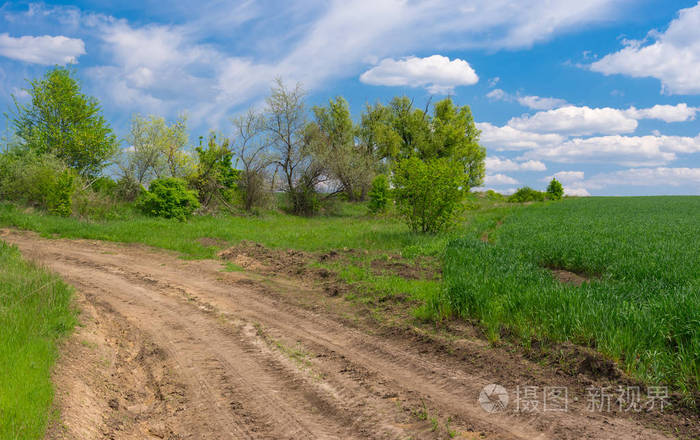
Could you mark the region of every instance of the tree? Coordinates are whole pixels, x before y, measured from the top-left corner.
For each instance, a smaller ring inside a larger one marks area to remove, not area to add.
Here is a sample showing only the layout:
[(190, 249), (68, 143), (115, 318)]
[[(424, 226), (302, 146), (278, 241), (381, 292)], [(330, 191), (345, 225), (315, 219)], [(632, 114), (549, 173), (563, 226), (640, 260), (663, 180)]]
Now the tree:
[(50, 153), (62, 160), (84, 177), (93, 177), (99, 174), (116, 151), (118, 146), (118, 141), (112, 130), (101, 114), (101, 110), (98, 101), (94, 98), (81, 93), (80, 85), (69, 68), (55, 67), (47, 72), (43, 78), (30, 81), (27, 91), (31, 97), (31, 103), (25, 106), (19, 104), (15, 98), (16, 112), (13, 122), (16, 135), (26, 147), (40, 154)]
[(548, 186), (546, 191), (549, 198), (553, 200), (560, 200), (564, 193), (564, 189), (562, 185), (556, 178), (552, 178)]
[(265, 127), (270, 136), (271, 149), (274, 155), (274, 164), (282, 171), (284, 180), (284, 188), (290, 203), (290, 209), (293, 213), (308, 215), (314, 213), (318, 206), (317, 185), (323, 181), (323, 168), (311, 153), (319, 138), (319, 131), (317, 125), (308, 123), (304, 99), (305, 92), (298, 83), (294, 89), (289, 89), (283, 84), (282, 80), (278, 78), (267, 100), (267, 115)]
[(387, 107), (379, 103), (368, 107), (362, 115), (360, 134), (362, 142), (375, 152), (379, 158), (385, 158), (393, 162), (415, 156), (424, 161), (441, 158), (448, 158), (461, 164), (464, 171), (463, 187), (467, 189), (481, 184), (485, 171), (484, 165), (485, 149), (478, 144), (480, 132), (476, 127), (469, 106), (457, 107), (449, 97), (434, 104), (432, 114), (414, 107), (412, 101), (405, 96), (394, 98)]
[(463, 171), (459, 163), (445, 158), (433, 159), (424, 161), (415, 156), (406, 159), (401, 159), (395, 164), (393, 181), (394, 185), (393, 192), (399, 214), (405, 219), (410, 229), (415, 232), (434, 233), (441, 231), (450, 225), (458, 212), (459, 202), (464, 196), (464, 191), (461, 185), (463, 181)]
[(236, 154), (242, 165), (240, 176), (240, 190), (242, 194), (244, 209), (249, 212), (255, 207), (263, 204), (268, 192), (265, 187), (267, 167), (274, 161), (268, 152), (268, 143), (263, 134), (265, 127), (265, 120), (263, 116), (251, 108), (243, 115), (233, 120), (234, 130), (234, 144)]
[(357, 130), (351, 118), (348, 104), (346, 100), (340, 96), (333, 100), (329, 101), (328, 107), (314, 107), (313, 110), (321, 137), (318, 149), (314, 153), (319, 161), (323, 164), (327, 174), (333, 179), (340, 183), (340, 190), (344, 192), (349, 200), (361, 200), (365, 198), (375, 171), (375, 160), (372, 152), (355, 143)]
[(146, 118), (136, 114), (132, 116), (130, 131), (126, 139), (130, 145), (122, 152), (118, 162), (123, 177), (140, 185), (145, 185), (153, 179), (168, 177), (185, 178), (191, 171), (192, 165), (191, 160), (186, 151), (188, 140), (186, 122), (186, 118), (182, 116), (172, 124), (168, 125), (164, 118), (152, 115)]
[(235, 193), (240, 174), (239, 170), (234, 169), (232, 162), (233, 153), (229, 147), (229, 140), (225, 138), (218, 144), (216, 134), (210, 133), (206, 149), (201, 145), (196, 148), (198, 159), (195, 172), (191, 177), (193, 187), (197, 189), (201, 205), (208, 209), (214, 200), (230, 209)]
[(360, 132), (360, 141), (378, 157), (388, 162), (393, 171), (392, 180), (398, 209), (412, 230), (423, 232), (435, 232), (448, 226), (454, 217), (460, 202), (470, 188), (483, 182), (485, 149), (478, 144), (480, 133), (475, 124), (469, 106), (458, 107), (448, 98), (434, 104), (432, 114), (414, 107), (413, 102), (406, 97), (396, 97), (386, 106), (379, 104), (368, 106), (362, 117)]

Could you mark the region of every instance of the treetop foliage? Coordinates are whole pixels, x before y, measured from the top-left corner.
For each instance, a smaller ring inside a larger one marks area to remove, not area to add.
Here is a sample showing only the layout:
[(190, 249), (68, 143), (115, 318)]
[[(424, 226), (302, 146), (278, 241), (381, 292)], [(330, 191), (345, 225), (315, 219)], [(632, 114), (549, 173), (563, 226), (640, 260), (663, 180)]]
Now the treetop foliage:
[(15, 99), (16, 113), (13, 121), (16, 135), (26, 147), (41, 154), (49, 153), (54, 155), (83, 176), (93, 177), (99, 174), (116, 151), (118, 144), (116, 137), (102, 115), (98, 100), (80, 92), (80, 85), (74, 77), (74, 72), (64, 67), (55, 67), (47, 72), (43, 78), (29, 81), (29, 86), (27, 90), (31, 97), (31, 102), (27, 105), (21, 105)]

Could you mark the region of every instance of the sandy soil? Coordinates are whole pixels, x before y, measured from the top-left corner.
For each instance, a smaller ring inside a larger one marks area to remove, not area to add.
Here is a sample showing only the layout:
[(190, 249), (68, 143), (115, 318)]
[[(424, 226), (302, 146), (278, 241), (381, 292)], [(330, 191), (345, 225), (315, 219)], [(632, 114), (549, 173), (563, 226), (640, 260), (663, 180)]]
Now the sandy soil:
[[(478, 338), (462, 338), (451, 348), (399, 331), (389, 332), (354, 318), (341, 297), (332, 297), (285, 279), (271, 279), (244, 272), (223, 272), (222, 260), (184, 261), (174, 254), (137, 245), (124, 245), (85, 240), (43, 239), (32, 233), (3, 230), (1, 239), (18, 246), (25, 256), (50, 268), (76, 287), (81, 326), (65, 344), (54, 375), (60, 421), (50, 428), (48, 439), (223, 439), (398, 438), (541, 439), (665, 439), (677, 425), (686, 430), (695, 420), (676, 415), (648, 417), (619, 412), (601, 413), (587, 411), (583, 388), (589, 380), (566, 376), (505, 349), (493, 348)], [(569, 402), (568, 411), (526, 414), (516, 411), (512, 402), (504, 412), (487, 413), (477, 401), (482, 388), (494, 382), (514, 391), (515, 385), (568, 386), (572, 396), (581, 392), (581, 400)]]

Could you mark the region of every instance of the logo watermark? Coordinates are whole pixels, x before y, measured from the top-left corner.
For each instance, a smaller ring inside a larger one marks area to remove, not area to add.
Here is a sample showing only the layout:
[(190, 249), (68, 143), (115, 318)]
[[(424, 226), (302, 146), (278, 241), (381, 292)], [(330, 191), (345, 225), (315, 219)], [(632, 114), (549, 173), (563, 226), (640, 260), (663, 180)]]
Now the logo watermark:
[(505, 388), (497, 384), (489, 384), (481, 390), (478, 400), (480, 405), (486, 412), (493, 413), (505, 411), (506, 408), (509, 402), (509, 395)]
[[(571, 396), (568, 387), (560, 386), (519, 385), (512, 389), (510, 394), (506, 388), (498, 384), (489, 384), (482, 389), (478, 397), (478, 403), (487, 413), (494, 413), (506, 411), (510, 403), (513, 411), (519, 413), (560, 412), (568, 412), (570, 399), (576, 401), (582, 400), (575, 396)], [(645, 390), (638, 386), (620, 386), (614, 387), (604, 386), (602, 387), (589, 387), (585, 389), (584, 403), (586, 411), (599, 413), (616, 411), (623, 412), (662, 411), (669, 405), (669, 391), (667, 386), (650, 386)], [(511, 403), (511, 394), (513, 398)]]

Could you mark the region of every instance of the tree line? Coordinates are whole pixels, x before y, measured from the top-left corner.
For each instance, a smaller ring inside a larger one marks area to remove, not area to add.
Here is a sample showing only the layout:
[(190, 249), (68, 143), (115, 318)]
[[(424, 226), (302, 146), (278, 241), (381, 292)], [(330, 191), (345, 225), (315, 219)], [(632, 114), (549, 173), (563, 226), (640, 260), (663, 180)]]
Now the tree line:
[(82, 93), (74, 71), (56, 66), (41, 78), (28, 82), (29, 103), (16, 103), (11, 115), (12, 132), (0, 157), (0, 199), (37, 205), (54, 214), (69, 215), (88, 210), (106, 197), (116, 203), (129, 203), (149, 215), (185, 219), (193, 213), (255, 211), (270, 204), (277, 195), (282, 195), (283, 209), (296, 215), (313, 216), (332, 200), (367, 201), (371, 212), (377, 214), (390, 208), (403, 218), (413, 231), (436, 232), (451, 225), (468, 190), (483, 181), (485, 153), (469, 107), (456, 105), (449, 97), (420, 109), (406, 96), (396, 97), (386, 103), (367, 104), (357, 121), (353, 120), (348, 102), (341, 95), (329, 101), (327, 105), (308, 107), (302, 85), (289, 86), (277, 78), (262, 109), (252, 108), (231, 120), (230, 137), (212, 132), (190, 145), (186, 116), (169, 123), (163, 117), (134, 115), (127, 135), (120, 141), (104, 118), (97, 100)]

